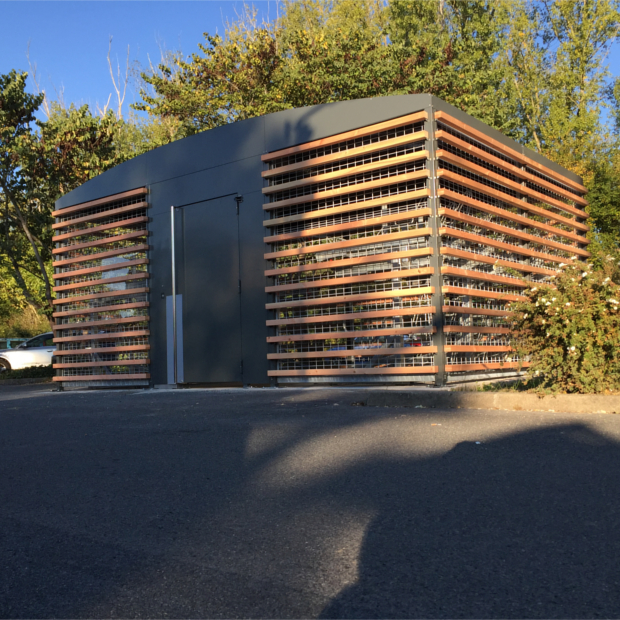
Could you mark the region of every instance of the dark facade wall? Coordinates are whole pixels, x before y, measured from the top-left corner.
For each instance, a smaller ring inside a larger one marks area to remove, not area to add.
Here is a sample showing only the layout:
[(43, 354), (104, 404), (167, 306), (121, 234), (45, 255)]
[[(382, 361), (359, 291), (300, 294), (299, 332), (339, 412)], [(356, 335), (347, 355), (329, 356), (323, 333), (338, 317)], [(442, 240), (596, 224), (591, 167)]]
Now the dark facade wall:
[(269, 152), (404, 115), (414, 110), (431, 109), (442, 110), (507, 146), (520, 152), (574, 181), (581, 183), (581, 178), (537, 153), (526, 148), (471, 116), (435, 97), (428, 95), (404, 95), (342, 102), (284, 111), (232, 124), (198, 134), (154, 150), (118, 166), (60, 198), (55, 205), (57, 209), (87, 201), (126, 189), (159, 183), (243, 160)]
[[(261, 171), (264, 167), (261, 161), (261, 154), (399, 117), (420, 110), (442, 110), (509, 147), (524, 153), (565, 176), (579, 182), (579, 177), (523, 147), (482, 123), (440, 100), (428, 95), (408, 95), (337, 103), (285, 111), (220, 127), (154, 150), (112, 169), (64, 196), (55, 204), (58, 209), (140, 187), (148, 188), (150, 261), (151, 381), (156, 384), (167, 383), (165, 297), (171, 294), (170, 208), (198, 203), (203, 212), (198, 220), (208, 231), (210, 219), (218, 215), (209, 209), (209, 201), (222, 197), (241, 197), (238, 225), (241, 290), (241, 329), (244, 370), (243, 381), (249, 383), (267, 383), (267, 337), (265, 301), (264, 219)], [(178, 293), (186, 293), (188, 287), (199, 286), (198, 282), (185, 282), (180, 278)], [(185, 256), (184, 261), (193, 261), (192, 256)]]

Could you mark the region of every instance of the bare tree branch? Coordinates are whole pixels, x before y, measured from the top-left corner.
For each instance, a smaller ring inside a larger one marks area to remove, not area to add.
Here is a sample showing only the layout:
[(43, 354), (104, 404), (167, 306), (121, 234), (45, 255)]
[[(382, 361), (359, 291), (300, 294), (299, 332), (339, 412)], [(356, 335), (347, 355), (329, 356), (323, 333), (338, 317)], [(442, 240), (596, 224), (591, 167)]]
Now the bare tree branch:
[(104, 117), (106, 113), (109, 106), (110, 101), (112, 94), (113, 93), (110, 93), (107, 101), (103, 109), (100, 107), (98, 103), (96, 103), (97, 112), (98, 112), (100, 116)]
[(111, 59), (111, 50), (113, 37), (111, 36), (109, 40), (109, 48), (107, 57), (108, 61), (109, 69), (113, 85), (117, 98), (117, 118), (122, 120), (122, 106), (125, 100), (127, 87), (129, 76), (129, 69), (130, 47), (127, 47), (127, 53), (125, 73), (124, 77), (121, 76), (120, 66), (117, 58), (116, 79)]
[(37, 64), (31, 62), (30, 53), (30, 45), (31, 41), (29, 39), (27, 46), (27, 50), (26, 54), (29, 66), (29, 73), (34, 85), (37, 95), (43, 94), (44, 97), (42, 105), (45, 116), (49, 120), (51, 112), (50, 104), (45, 90), (40, 87), (40, 79), (37, 73)]

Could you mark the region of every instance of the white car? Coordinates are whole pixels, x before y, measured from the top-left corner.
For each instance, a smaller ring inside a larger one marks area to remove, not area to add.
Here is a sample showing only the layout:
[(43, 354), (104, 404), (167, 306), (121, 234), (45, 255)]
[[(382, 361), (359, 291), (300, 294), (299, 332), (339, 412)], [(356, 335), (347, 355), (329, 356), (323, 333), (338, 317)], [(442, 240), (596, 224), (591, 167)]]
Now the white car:
[(53, 333), (49, 332), (37, 336), (22, 343), (17, 347), (13, 349), (0, 350), (0, 372), (4, 372), (8, 370), (16, 370), (33, 366), (46, 366), (52, 364), (52, 357), (56, 349), (53, 339)]

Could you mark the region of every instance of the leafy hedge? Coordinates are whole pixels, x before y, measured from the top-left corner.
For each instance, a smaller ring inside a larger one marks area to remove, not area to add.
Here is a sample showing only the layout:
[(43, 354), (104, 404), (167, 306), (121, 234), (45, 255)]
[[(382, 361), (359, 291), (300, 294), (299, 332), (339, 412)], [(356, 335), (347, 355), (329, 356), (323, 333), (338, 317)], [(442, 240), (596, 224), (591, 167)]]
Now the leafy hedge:
[(513, 346), (521, 358), (528, 356), (531, 363), (529, 375), (540, 379), (538, 390), (550, 392), (594, 393), (620, 389), (620, 287), (614, 281), (618, 269), (616, 259), (610, 256), (596, 269), (591, 264), (577, 263), (569, 266), (561, 265), (562, 269), (553, 279), (554, 285), (532, 286), (524, 291), (527, 301), (512, 302)]
[(13, 379), (49, 378), (53, 377), (55, 372), (51, 364), (47, 366), (35, 366), (23, 369), (0, 372), (0, 381), (4, 380)]

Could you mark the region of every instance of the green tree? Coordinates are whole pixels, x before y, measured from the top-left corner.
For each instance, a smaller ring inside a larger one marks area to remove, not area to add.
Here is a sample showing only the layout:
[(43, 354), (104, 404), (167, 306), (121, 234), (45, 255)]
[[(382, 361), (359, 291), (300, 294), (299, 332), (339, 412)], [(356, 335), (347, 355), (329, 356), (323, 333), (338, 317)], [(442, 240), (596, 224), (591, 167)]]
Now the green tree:
[(142, 75), (147, 88), (141, 89), (142, 102), (135, 107), (159, 118), (175, 118), (183, 126), (185, 135), (227, 123), (289, 108), (353, 99), (398, 94), (430, 92), (493, 124), (503, 126), (509, 117), (497, 103), (497, 92), (502, 80), (502, 65), (497, 60), (507, 16), (504, 1), (470, 0), (432, 0), (414, 3), (395, 0), (388, 5), (378, 0), (311, 0), (296, 2), (284, 1), (282, 17), (274, 23), (257, 25), (253, 12), (229, 26), (224, 37), (205, 35), (206, 43), (200, 46), (201, 54), (194, 54), (186, 61), (176, 54), (174, 61)]
[(505, 132), (510, 128), (514, 115), (503, 94), (502, 84), (505, 80), (505, 67), (500, 59), (500, 53), (509, 29), (509, 3), (502, 0), (430, 0), (423, 2), (410, 2), (406, 0), (393, 0), (389, 5), (389, 18), (388, 30), (394, 51), (406, 75), (406, 83), (401, 92), (426, 92), (435, 95), (487, 123)]
[(515, 110), (516, 124), (508, 134), (581, 176), (589, 192), (589, 211), (593, 228), (591, 236), (595, 244), (606, 247), (620, 244), (620, 195), (617, 189), (620, 178), (618, 142), (602, 119), (607, 97), (610, 74), (605, 60), (610, 46), (618, 37), (620, 26), (619, 4), (617, 0), (561, 0), (533, 2), (517, 0), (510, 7), (510, 28), (500, 55), (505, 67), (506, 80), (503, 85), (510, 108)]
[(5, 239), (5, 248), (17, 281), (24, 290), (24, 295), (31, 300), (20, 270), (19, 259), (24, 257), (23, 244), (9, 243), (11, 234), (18, 226), (28, 242), (30, 250), (38, 266), (38, 270), (45, 286), (45, 295), (50, 308), (52, 299), (51, 285), (42, 254), (46, 245), (40, 237), (45, 227), (45, 216), (41, 211), (41, 205), (28, 199), (28, 188), (21, 154), (24, 143), (30, 135), (36, 112), (43, 100), (43, 96), (26, 93), (27, 73), (18, 73), (13, 70), (8, 74), (0, 76), (0, 187), (5, 205), (4, 219)]
[(116, 138), (121, 122), (110, 112), (101, 117), (92, 115), (88, 106), (64, 108), (53, 104), (47, 121), (38, 121), (34, 116), (43, 100), (43, 95), (31, 95), (26, 90), (27, 73), (12, 72), (0, 76), (0, 204), (5, 208), (1, 211), (3, 235), (0, 242), (5, 263), (12, 269), (14, 277), (28, 303), (35, 305), (41, 304), (24, 274), (30, 274), (42, 282), (44, 293), (43, 308), (51, 314), (53, 297), (51, 284), (52, 214), (55, 201), (62, 195), (123, 160), (125, 156), (117, 150)]
[(157, 118), (176, 121), (180, 128), (177, 136), (181, 137), (235, 121), (283, 109), (288, 106), (276, 101), (271, 92), (272, 76), (280, 61), (276, 51), (276, 43), (273, 30), (269, 25), (258, 29), (254, 21), (238, 23), (229, 28), (224, 38), (205, 33), (205, 43), (198, 46), (202, 54), (194, 54), (189, 61), (183, 60), (180, 55), (173, 55), (171, 62), (160, 64), (157, 71), (143, 73), (142, 78), (146, 86), (141, 89), (142, 103), (136, 105), (135, 109), (144, 111)]

